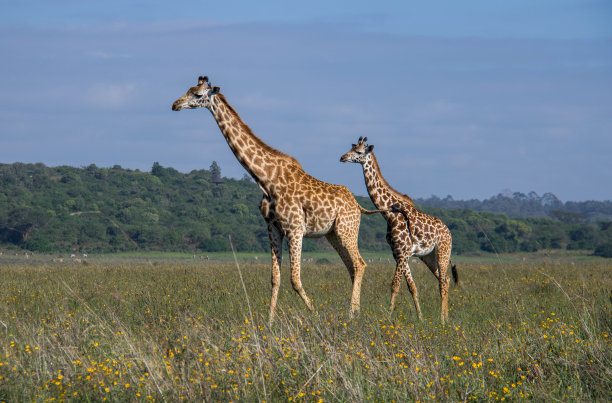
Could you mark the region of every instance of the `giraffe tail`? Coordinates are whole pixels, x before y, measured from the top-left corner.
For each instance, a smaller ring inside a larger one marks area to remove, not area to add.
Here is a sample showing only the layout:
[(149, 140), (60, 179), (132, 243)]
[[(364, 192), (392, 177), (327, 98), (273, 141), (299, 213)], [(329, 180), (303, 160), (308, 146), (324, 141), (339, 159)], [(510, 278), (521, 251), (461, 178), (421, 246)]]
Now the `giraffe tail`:
[(394, 203), (391, 207), (390, 211), (395, 213), (399, 213), (403, 215), (405, 219), (407, 224), (407, 228), (410, 236), (412, 236), (412, 232), (410, 224), (410, 219), (408, 215), (404, 209), (402, 209), (398, 203)]
[(454, 282), (456, 283), (454, 284), (459, 284), (458, 272), (457, 271), (456, 265), (452, 263), (452, 259), (450, 262), (451, 266), (451, 270)]
[(372, 214), (388, 212), (391, 210), (386, 209), (368, 210), (364, 208), (360, 205), (358, 204), (360, 211), (363, 214), (371, 215)]

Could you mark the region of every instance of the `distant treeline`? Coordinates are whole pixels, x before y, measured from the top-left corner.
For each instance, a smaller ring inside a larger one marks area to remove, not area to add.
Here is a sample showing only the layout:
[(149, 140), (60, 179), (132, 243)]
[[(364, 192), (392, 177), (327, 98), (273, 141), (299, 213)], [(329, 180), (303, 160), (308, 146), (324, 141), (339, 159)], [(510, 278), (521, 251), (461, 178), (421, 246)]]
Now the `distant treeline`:
[[(42, 252), (109, 252), (143, 250), (211, 252), (230, 250), (228, 234), (238, 251), (264, 252), (269, 250), (266, 224), (258, 211), (261, 189), (246, 176), (240, 180), (222, 177), (220, 167), (214, 161), (209, 170), (195, 170), (186, 174), (154, 163), (150, 173), (118, 167), (100, 168), (94, 165), (78, 168), (66, 166), (48, 167), (43, 164), (0, 164), (0, 248), (18, 248)], [(541, 249), (572, 249), (591, 250), (598, 255), (612, 257), (612, 210), (609, 202), (562, 203), (549, 193), (538, 200), (540, 207), (522, 207), (520, 194), (512, 197), (500, 196), (484, 201), (455, 201), (451, 198), (418, 200), (424, 211), (441, 218), (452, 230), (454, 253), (537, 251)], [(367, 251), (389, 250), (385, 240), (386, 223), (380, 215), (363, 216), (360, 233), (360, 249)], [(324, 240), (306, 239), (303, 250), (311, 251), (331, 248)], [(374, 208), (369, 198), (357, 197), (358, 202), (367, 208)], [(534, 204), (534, 195), (524, 197), (525, 206)], [(485, 205), (507, 214), (486, 212)], [(509, 211), (500, 208), (505, 202)]]
[(533, 191), (527, 194), (507, 191), (482, 201), (474, 199), (468, 200), (454, 200), (451, 195), (444, 198), (433, 196), (427, 199), (416, 199), (415, 202), (423, 206), (434, 207), (445, 209), (467, 209), (477, 211), (485, 211), (507, 215), (511, 218), (539, 218), (550, 217), (570, 224), (579, 223), (587, 223), (596, 224), (602, 221), (612, 221), (612, 201), (605, 201), (561, 202), (553, 193), (546, 193), (540, 196)]

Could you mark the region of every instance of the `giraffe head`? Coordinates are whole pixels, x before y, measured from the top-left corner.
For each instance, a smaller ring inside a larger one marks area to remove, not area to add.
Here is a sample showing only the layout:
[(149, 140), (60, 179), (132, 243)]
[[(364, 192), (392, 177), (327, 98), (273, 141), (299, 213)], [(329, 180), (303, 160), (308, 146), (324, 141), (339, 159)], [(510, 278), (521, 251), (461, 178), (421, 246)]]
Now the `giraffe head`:
[(370, 157), (371, 152), (373, 151), (374, 145), (366, 145), (367, 138), (360, 137), (357, 144), (352, 144), (352, 148), (345, 154), (340, 158), (340, 162), (348, 162), (359, 163), (364, 164)]
[(184, 109), (192, 109), (204, 107), (210, 109), (214, 106), (213, 101), (214, 96), (219, 93), (220, 88), (211, 86), (207, 76), (199, 76), (198, 83), (196, 86), (192, 87), (181, 97), (174, 102), (172, 106), (172, 110), (177, 111)]

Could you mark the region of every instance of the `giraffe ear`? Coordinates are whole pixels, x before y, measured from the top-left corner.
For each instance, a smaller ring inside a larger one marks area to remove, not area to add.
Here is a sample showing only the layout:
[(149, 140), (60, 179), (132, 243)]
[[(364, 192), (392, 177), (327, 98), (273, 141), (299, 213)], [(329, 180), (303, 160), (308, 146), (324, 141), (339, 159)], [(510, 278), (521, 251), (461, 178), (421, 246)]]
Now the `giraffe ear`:
[(210, 95), (215, 95), (219, 93), (220, 91), (220, 87), (216, 86), (214, 88), (213, 86), (211, 93), (210, 91)]
[(357, 145), (356, 144), (352, 144), (352, 148), (355, 148)]
[(373, 151), (374, 147), (374, 145), (370, 145), (367, 147), (367, 151), (368, 153)]

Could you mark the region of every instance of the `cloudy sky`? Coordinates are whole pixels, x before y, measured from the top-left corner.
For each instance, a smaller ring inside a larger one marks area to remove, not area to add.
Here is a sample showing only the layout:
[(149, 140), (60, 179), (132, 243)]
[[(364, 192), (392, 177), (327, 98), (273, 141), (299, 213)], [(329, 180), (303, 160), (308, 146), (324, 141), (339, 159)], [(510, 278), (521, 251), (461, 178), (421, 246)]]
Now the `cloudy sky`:
[(49, 166), (115, 166), (149, 171), (154, 162), (186, 172), (207, 167), (216, 159), (224, 176), (242, 177), (243, 173), (207, 110), (170, 111), (171, 103), (195, 83), (198, 75), (208, 75), (255, 133), (270, 145), (296, 157), (308, 172), (324, 181), (347, 185), (355, 194), (366, 195), (360, 166), (340, 163), (339, 158), (360, 135), (369, 137), (389, 184), (414, 197), (453, 195), (456, 199), (487, 198), (506, 189), (523, 192), (552, 192), (563, 200), (612, 200), (612, 2), (605, 0), (533, 0), (333, 1), (234, 1), (0, 0), (0, 163), (41, 162)]

